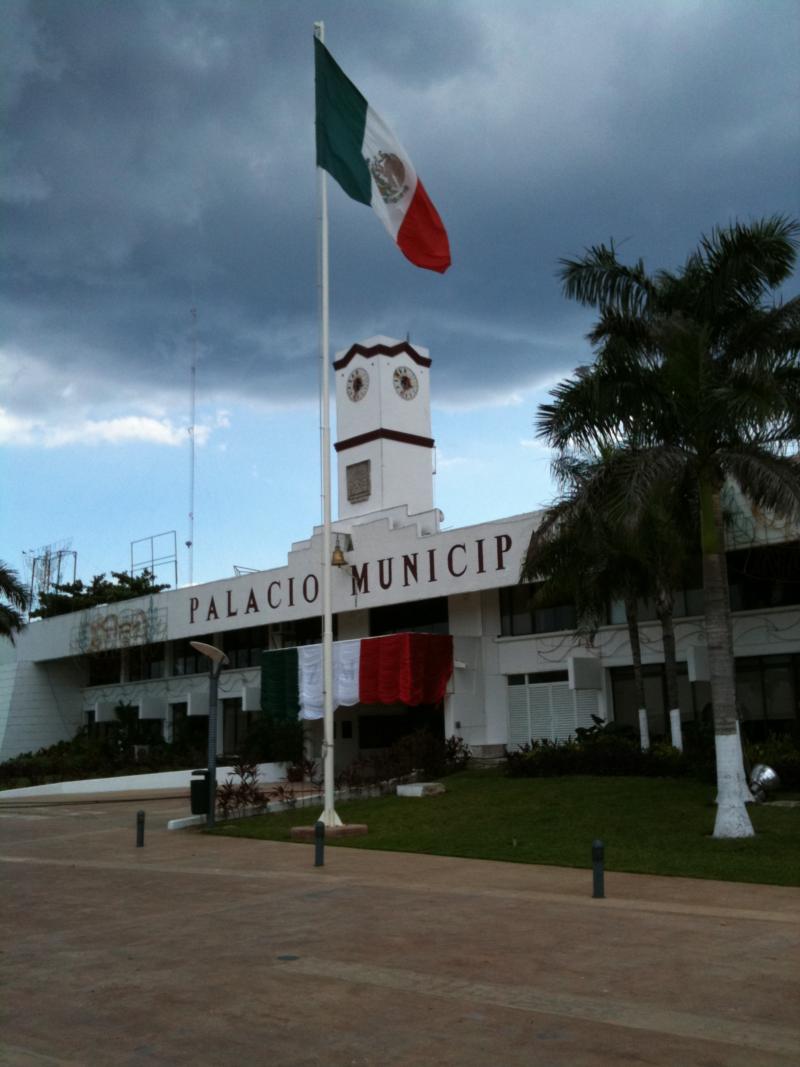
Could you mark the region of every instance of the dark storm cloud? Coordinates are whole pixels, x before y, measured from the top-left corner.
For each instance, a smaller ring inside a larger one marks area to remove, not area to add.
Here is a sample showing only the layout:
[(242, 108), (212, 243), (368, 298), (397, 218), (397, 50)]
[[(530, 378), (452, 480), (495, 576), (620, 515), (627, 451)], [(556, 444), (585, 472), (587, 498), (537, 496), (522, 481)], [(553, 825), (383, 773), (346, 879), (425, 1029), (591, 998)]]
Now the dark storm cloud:
[(197, 304), (205, 386), (223, 396), (279, 402), (311, 396), (316, 386), (316, 194), (313, 154), (312, 20), (325, 17), (330, 48), (373, 105), (391, 121), (410, 151), (449, 228), (455, 265), (443, 278), (413, 269), (392, 246), (373, 215), (330, 186), (333, 344), (338, 347), (375, 332), (407, 334), (430, 347), (437, 362), (437, 397), (465, 401), (512, 392), (582, 361), (588, 315), (562, 301), (554, 274), (558, 258), (610, 237), (652, 266), (678, 265), (703, 230), (731, 219), (798, 211), (798, 14), (791, 2), (624, 3), (450, 4), (204, 2), (52, 0), (5, 4), (6, 156), (0, 193), (4, 203), (3, 358), (17, 410), (46, 409), (77, 382), (87, 401), (151, 397), (185, 387), (191, 303)]

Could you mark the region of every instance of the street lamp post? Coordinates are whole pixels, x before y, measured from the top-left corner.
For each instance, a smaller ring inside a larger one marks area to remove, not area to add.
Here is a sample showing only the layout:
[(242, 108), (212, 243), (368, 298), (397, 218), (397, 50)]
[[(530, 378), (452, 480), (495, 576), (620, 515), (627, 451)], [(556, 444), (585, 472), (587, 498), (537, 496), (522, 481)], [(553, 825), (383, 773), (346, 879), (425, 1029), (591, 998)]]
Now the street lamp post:
[(210, 659), (209, 682), (208, 734), (208, 798), (207, 827), (212, 828), (215, 823), (216, 791), (217, 710), (218, 680), (222, 667), (229, 663), (229, 659), (221, 649), (203, 642), (190, 641), (190, 646), (196, 651)]

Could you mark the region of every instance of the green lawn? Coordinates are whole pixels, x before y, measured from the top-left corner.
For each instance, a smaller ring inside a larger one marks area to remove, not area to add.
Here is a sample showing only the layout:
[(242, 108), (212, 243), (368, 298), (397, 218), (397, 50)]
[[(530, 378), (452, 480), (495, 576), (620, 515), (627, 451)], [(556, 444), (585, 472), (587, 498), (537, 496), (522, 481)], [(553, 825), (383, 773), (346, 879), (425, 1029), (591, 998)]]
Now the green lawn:
[[(715, 787), (685, 779), (570, 777), (550, 779), (508, 779), (497, 771), (468, 771), (445, 779), (446, 795), (422, 799), (389, 797), (343, 802), (336, 809), (344, 822), (367, 822), (369, 835), (337, 842), (336, 847), (379, 849), (575, 867), (591, 867), (591, 843), (596, 837), (605, 841), (607, 870), (787, 885), (800, 885), (800, 809), (750, 805), (756, 836), (747, 840), (721, 841), (712, 839)], [(222, 824), (213, 832), (234, 836), (288, 841), (290, 826), (312, 823), (319, 813), (319, 806)]]

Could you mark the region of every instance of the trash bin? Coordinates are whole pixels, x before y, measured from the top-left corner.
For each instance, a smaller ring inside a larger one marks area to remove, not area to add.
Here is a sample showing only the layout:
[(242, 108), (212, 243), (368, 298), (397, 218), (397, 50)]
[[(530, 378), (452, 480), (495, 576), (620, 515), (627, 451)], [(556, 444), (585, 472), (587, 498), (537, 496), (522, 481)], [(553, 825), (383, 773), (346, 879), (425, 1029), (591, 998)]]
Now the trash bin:
[(192, 772), (192, 776), (190, 780), (190, 796), (191, 814), (196, 815), (207, 815), (209, 810), (208, 803), (210, 773), (208, 769), (200, 769)]

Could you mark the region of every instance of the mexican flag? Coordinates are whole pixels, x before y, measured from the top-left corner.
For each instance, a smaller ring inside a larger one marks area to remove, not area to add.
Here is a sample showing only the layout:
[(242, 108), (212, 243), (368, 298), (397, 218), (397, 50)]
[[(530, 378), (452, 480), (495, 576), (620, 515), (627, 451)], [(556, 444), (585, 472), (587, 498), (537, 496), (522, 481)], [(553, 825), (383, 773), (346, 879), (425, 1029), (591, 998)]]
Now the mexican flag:
[[(374, 638), (333, 642), (333, 708), (365, 704), (437, 704), (444, 697), (453, 668), (453, 643), (450, 635), (404, 633)], [(262, 709), (277, 718), (288, 720), (296, 716), (308, 720), (323, 719), (322, 646), (318, 644), (265, 652), (262, 657)]]
[(350, 197), (373, 208), (404, 255), (417, 266), (443, 273), (451, 264), (447, 233), (408, 156), (392, 131), (338, 66), (320, 40), (315, 38), (316, 134), (317, 165), (328, 171)]

